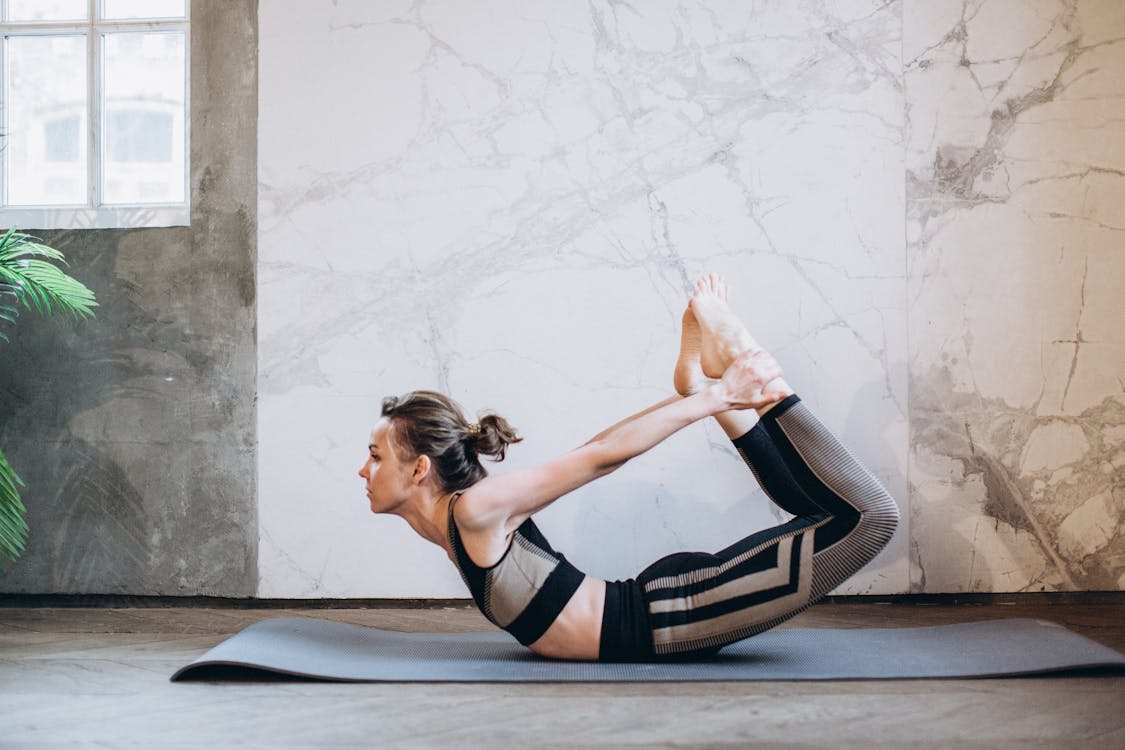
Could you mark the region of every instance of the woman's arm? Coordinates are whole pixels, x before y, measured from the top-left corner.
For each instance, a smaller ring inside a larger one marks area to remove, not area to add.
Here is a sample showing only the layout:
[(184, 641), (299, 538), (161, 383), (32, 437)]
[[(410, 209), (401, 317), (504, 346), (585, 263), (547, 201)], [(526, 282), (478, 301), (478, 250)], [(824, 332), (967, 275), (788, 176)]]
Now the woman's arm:
[(683, 398), (683, 396), (675, 395), (626, 418), (604, 430), (586, 442), (582, 447), (606, 439), (616, 431), (639, 418), (666, 405), (670, 404)]
[(579, 448), (559, 458), (536, 467), (484, 479), (472, 488), (458, 504), (466, 510), (465, 525), (494, 528), (498, 523), (505, 523), (505, 532), (518, 527), (525, 519), (567, 493), (615, 470), (631, 459), (645, 452), (688, 425), (706, 417), (733, 409), (759, 408), (778, 400), (778, 394), (762, 394), (761, 389), (781, 373), (776, 361), (765, 352), (746, 352), (729, 367), (722, 380), (686, 397), (672, 397), (616, 424)]

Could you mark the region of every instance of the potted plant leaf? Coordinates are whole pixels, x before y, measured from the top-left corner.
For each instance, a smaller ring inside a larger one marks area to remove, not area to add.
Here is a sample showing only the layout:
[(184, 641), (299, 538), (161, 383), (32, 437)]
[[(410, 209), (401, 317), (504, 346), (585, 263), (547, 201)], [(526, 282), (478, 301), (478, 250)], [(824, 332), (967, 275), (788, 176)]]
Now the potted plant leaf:
[[(93, 291), (60, 269), (67, 264), (62, 253), (37, 241), (34, 237), (16, 232), (13, 227), (0, 241), (0, 342), (9, 340), (4, 328), (15, 323), (21, 306), (47, 317), (60, 312), (76, 319), (90, 319), (97, 304)], [(25, 508), (20, 498), (19, 489), (23, 484), (0, 449), (0, 560), (15, 561), (23, 550), (28, 532)]]

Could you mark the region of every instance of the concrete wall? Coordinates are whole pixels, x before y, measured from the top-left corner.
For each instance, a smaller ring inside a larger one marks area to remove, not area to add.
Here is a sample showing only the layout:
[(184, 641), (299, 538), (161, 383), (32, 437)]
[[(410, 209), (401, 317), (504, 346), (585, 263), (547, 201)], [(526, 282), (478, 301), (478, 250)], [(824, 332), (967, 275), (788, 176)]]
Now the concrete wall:
[(67, 254), (72, 273), (94, 289), (101, 305), (97, 319), (80, 325), (23, 314), (9, 344), (0, 351), (0, 444), (28, 485), (24, 495), (31, 532), (23, 559), (0, 573), (0, 592), (253, 595), (257, 587), (255, 437), (255, 395), (257, 2), (194, 0), (191, 50), (192, 226), (166, 229), (32, 232)]
[[(1125, 5), (1104, 0), (713, 3), (406, 2), (346, 3), (261, 2), (259, 322), (261, 596), (462, 596), (464, 587), (439, 548), (419, 540), (397, 519), (371, 517), (356, 474), (381, 395), (423, 386), (448, 390), (471, 412), (490, 407), (508, 416), (528, 438), (508, 459), (518, 467), (550, 458), (669, 392), (681, 313), (694, 275), (716, 269), (733, 281), (735, 308), (786, 367), (790, 383), (896, 495), (906, 519), (891, 547), (840, 593), (1109, 589), (1125, 586), (1122, 297), (1125, 173)], [(598, 576), (623, 577), (673, 549), (713, 549), (779, 518), (714, 425), (697, 425), (620, 471), (556, 503), (540, 516), (548, 537), (581, 567)]]

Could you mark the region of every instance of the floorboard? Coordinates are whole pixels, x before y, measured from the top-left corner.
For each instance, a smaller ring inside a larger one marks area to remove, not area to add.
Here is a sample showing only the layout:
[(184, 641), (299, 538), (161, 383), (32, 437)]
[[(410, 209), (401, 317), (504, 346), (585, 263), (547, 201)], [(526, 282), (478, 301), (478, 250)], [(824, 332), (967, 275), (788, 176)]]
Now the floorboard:
[[(1125, 675), (973, 680), (636, 684), (339, 684), (261, 679), (224, 683), (170, 683), (170, 674), (228, 636), (263, 618), (305, 616), (395, 630), (460, 632), (493, 629), (476, 611), (459, 605), (430, 609), (325, 609), (0, 607), (0, 749), (53, 750), (57, 748), (256, 748), (485, 747), (600, 748), (860, 747), (1125, 748)], [(850, 602), (817, 604), (785, 627), (870, 627), (931, 625), (1008, 617), (1034, 617), (1057, 622), (1125, 653), (1125, 604), (1022, 603), (960, 606)]]

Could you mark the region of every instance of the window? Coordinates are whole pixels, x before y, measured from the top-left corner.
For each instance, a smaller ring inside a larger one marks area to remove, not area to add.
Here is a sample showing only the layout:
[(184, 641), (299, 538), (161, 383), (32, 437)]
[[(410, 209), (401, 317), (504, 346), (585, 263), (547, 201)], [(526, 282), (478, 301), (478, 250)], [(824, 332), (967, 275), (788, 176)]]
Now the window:
[(189, 33), (188, 0), (0, 0), (0, 151), (0, 226), (43, 229), (188, 225), (189, 221), (189, 139), (188, 106)]

